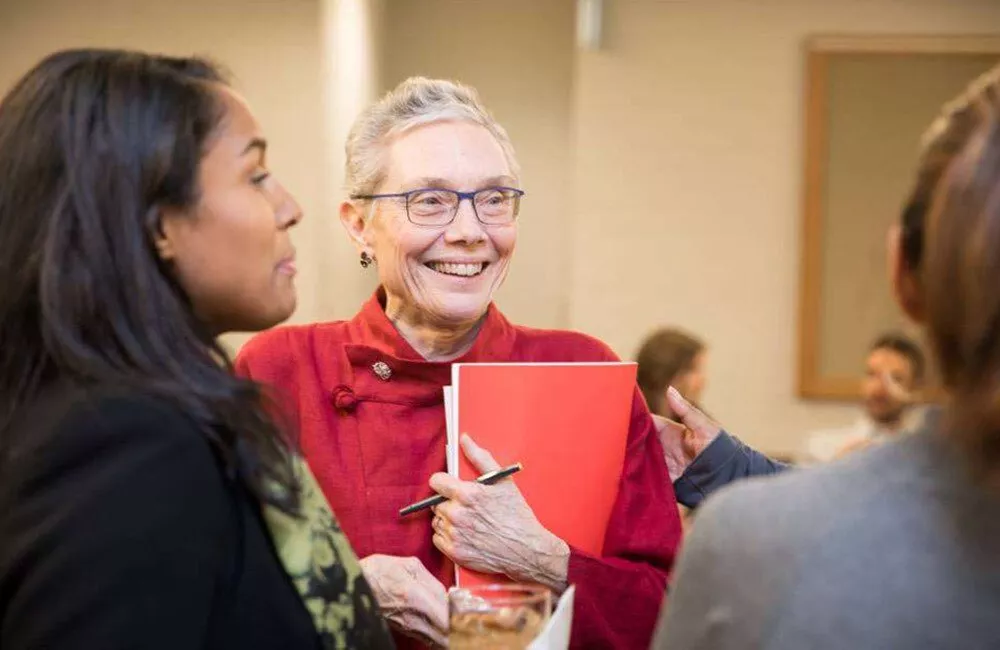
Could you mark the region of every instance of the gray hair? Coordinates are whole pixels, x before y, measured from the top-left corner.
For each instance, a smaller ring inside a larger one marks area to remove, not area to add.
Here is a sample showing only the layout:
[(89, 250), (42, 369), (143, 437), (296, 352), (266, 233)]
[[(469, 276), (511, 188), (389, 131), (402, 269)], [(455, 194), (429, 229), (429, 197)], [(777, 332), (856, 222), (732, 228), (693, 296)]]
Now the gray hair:
[(445, 121), (463, 121), (481, 125), (494, 136), (502, 148), (514, 176), (519, 177), (519, 168), (511, 141), (505, 130), (480, 101), (478, 94), (472, 87), (446, 80), (411, 77), (364, 110), (355, 121), (348, 135), (345, 146), (346, 153), (345, 182), (348, 196), (371, 194), (385, 177), (384, 152), (386, 141), (420, 126)]

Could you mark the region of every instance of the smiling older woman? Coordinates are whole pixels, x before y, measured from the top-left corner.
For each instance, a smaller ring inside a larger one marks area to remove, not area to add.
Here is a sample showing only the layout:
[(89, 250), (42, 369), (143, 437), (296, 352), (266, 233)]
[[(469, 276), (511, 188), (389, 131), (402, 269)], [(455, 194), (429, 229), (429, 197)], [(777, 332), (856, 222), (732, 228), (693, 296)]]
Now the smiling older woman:
[[(341, 206), (341, 220), (359, 250), (362, 266), (376, 265), (381, 286), (353, 320), (276, 329), (254, 338), (237, 361), (240, 372), (275, 386), (300, 426), (302, 447), (361, 561), (385, 615), (400, 634), (434, 645), (443, 644), (447, 628), (446, 586), (453, 584), (453, 563), (544, 584), (559, 592), (574, 583), (577, 587), (573, 646), (635, 648), (648, 646), (680, 534), (676, 505), (653, 423), (638, 390), (633, 403), (626, 459), (601, 558), (570, 548), (539, 522), (512, 483), (487, 489), (444, 475), (446, 426), (441, 394), (453, 362), (556, 361), (617, 361), (604, 343), (578, 333), (529, 329), (509, 323), (491, 301), (505, 278), (518, 235), (517, 217), (522, 194), (516, 157), (507, 134), (480, 103), (473, 89), (449, 82), (411, 78), (365, 111), (357, 120), (347, 142), (347, 183), (351, 198)], [(436, 515), (400, 520), (398, 508), (428, 495), (428, 478), (434, 489), (453, 498)], [(481, 469), (493, 463), (490, 454), (465, 438), (464, 451)]]

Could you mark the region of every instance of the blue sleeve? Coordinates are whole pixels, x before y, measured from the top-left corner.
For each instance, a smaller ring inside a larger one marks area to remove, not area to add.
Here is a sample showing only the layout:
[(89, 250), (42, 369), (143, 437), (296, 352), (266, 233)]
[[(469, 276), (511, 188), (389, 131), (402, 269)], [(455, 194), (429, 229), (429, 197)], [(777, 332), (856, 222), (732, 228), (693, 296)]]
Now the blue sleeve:
[(677, 501), (688, 508), (695, 508), (711, 493), (735, 480), (748, 477), (769, 475), (787, 470), (792, 466), (770, 459), (723, 430), (717, 437), (691, 464), (674, 484)]

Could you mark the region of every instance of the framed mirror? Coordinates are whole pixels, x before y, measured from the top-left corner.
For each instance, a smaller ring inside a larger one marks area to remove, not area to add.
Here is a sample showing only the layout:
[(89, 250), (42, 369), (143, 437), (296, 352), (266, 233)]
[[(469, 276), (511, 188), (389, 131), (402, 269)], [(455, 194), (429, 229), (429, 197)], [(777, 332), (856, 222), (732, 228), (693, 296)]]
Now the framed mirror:
[[(886, 259), (887, 231), (897, 220), (912, 180), (921, 136), (945, 102), (959, 94), (968, 83), (1000, 61), (1000, 35), (959, 37), (813, 37), (806, 44), (804, 181), (799, 344), (799, 395), (812, 399), (855, 400), (869, 347), (878, 334), (899, 331), (920, 340), (890, 297)], [(933, 376), (927, 394), (936, 394)]]

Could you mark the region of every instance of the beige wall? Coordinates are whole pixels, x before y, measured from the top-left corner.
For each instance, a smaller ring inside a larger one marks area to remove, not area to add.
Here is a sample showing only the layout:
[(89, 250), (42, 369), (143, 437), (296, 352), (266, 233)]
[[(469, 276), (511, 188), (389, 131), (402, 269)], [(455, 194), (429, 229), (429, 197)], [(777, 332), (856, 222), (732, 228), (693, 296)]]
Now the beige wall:
[[(599, 336), (629, 357), (644, 333), (656, 325), (677, 322), (711, 341), (710, 386), (706, 401), (711, 411), (753, 443), (775, 452), (796, 450), (805, 429), (851, 421), (853, 408), (802, 403), (794, 395), (800, 211), (802, 40), (808, 33), (977, 32), (1000, 25), (1000, 2), (988, 0), (606, 0), (605, 44), (598, 52), (582, 52), (573, 47), (573, 0), (385, 0), (380, 20), (381, 88), (411, 74), (458, 77), (477, 86), (511, 133), (523, 162), (526, 200), (518, 255), (499, 302), (516, 321), (532, 325), (574, 327)], [(337, 228), (335, 210), (340, 191), (336, 111), (347, 110), (329, 84), (338, 73), (329, 58), (337, 49), (336, 12), (362, 0), (0, 0), (0, 89), (4, 89), (34, 61), (54, 48), (87, 44), (118, 45), (180, 53), (206, 52), (230, 66), (274, 144), (270, 163), (300, 199), (308, 215), (296, 234), (300, 252), (300, 322), (350, 314), (369, 287)]]
[[(270, 142), (268, 164), (298, 198), (307, 216), (294, 233), (299, 256), (299, 307), (294, 318), (298, 321), (318, 319), (329, 309), (329, 286), (320, 280), (318, 259), (322, 256), (324, 206), (330, 182), (324, 180), (320, 7), (320, 0), (173, 0), (167, 3), (138, 0), (0, 0), (0, 92), (5, 92), (14, 81), (43, 56), (59, 48), (86, 46), (128, 47), (177, 54), (206, 54), (224, 64), (234, 73), (236, 87), (248, 98)], [(235, 344), (243, 337), (232, 337)]]
[(568, 323), (568, 280), (572, 216), (569, 203), (571, 166), (570, 129), (574, 10), (574, 0), (394, 0), (387, 3), (383, 39), (382, 87), (387, 89), (411, 75), (454, 78), (476, 87), (483, 99), (510, 134), (517, 150), (527, 194), (522, 208), (518, 246), (507, 280), (496, 301), (514, 321), (542, 327), (565, 327)]
[(571, 324), (605, 339), (622, 354), (630, 354), (645, 331), (657, 323), (679, 323), (703, 335), (712, 343), (708, 408), (751, 442), (774, 451), (796, 450), (804, 430), (851, 421), (851, 408), (803, 403), (794, 396), (800, 211), (802, 39), (811, 33), (978, 33), (1000, 27), (1000, 2), (928, 0), (716, 0), (709, 1), (608, 0), (605, 49), (580, 55), (575, 82), (575, 188), (583, 199), (576, 210), (571, 283)]

